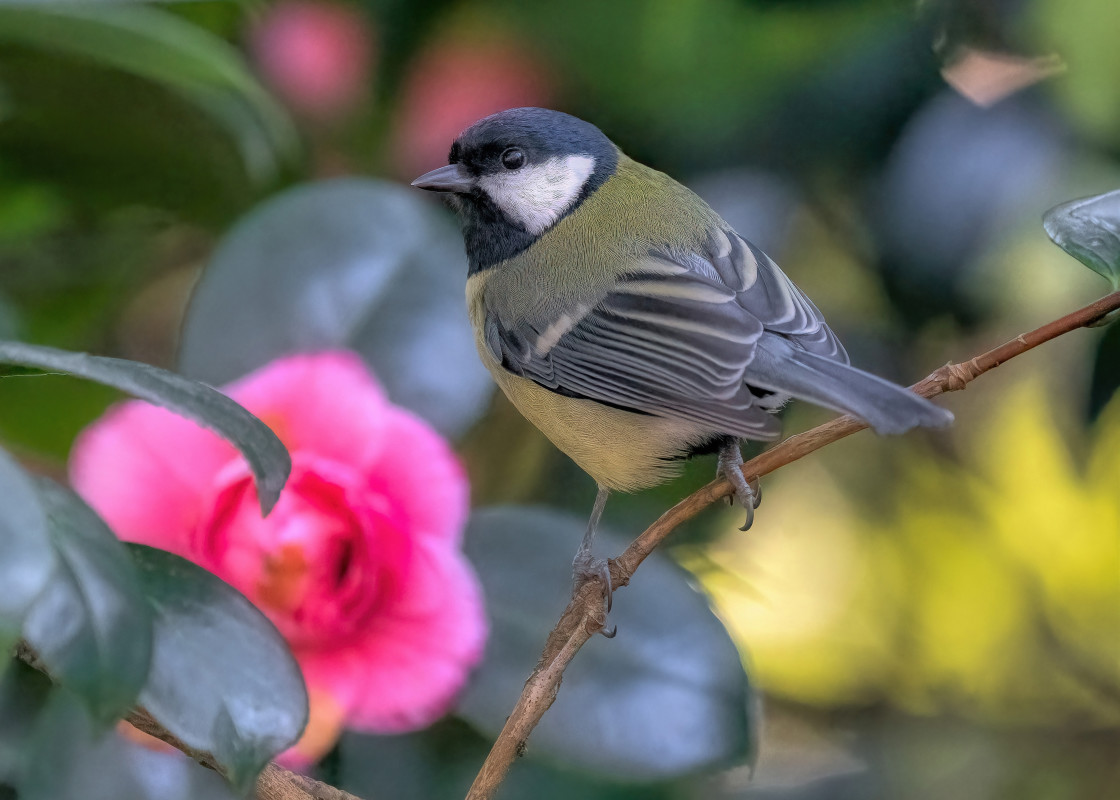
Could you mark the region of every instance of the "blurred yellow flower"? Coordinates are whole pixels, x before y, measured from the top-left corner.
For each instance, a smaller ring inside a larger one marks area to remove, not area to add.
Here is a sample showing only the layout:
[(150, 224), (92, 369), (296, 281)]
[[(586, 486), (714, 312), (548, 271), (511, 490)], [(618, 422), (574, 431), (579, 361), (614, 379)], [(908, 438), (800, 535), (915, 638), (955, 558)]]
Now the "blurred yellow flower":
[(950, 713), (997, 721), (1100, 726), (1120, 723), (1120, 397), (1114, 400), (1094, 426), (1082, 460), (1058, 432), (1047, 391), (1033, 378), (1007, 391), (959, 461), (949, 461), (911, 443), (895, 488), (894, 510), (881, 519), (845, 500), (835, 478), (812, 458), (791, 467), (767, 485), (767, 503), (752, 534), (730, 536), (704, 557), (686, 557), (751, 660), (759, 683), (770, 692), (803, 702), (829, 706), (887, 700), (914, 713)]

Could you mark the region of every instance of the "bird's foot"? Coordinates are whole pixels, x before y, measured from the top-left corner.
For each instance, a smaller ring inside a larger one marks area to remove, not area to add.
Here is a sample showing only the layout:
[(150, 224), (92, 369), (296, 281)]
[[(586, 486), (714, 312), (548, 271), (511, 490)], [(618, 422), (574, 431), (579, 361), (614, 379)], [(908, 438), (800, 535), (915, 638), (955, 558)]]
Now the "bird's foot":
[(607, 626), (605, 621), (612, 608), (613, 598), (612, 582), (608, 560), (594, 556), (589, 549), (581, 547), (573, 561), (573, 597), (577, 595), (584, 585), (591, 581), (599, 582), (602, 587), (604, 610), (603, 617), (604, 623), (598, 632), (607, 638), (614, 638), (617, 632), (617, 626)]
[(746, 520), (740, 531), (748, 531), (754, 522), (754, 511), (761, 503), (761, 491), (760, 480), (756, 477), (748, 482), (742, 472), (741, 468), (743, 461), (737, 440), (731, 440), (720, 450), (718, 463), (717, 476), (726, 478), (730, 483), (734, 492), (734, 496), (746, 511)]

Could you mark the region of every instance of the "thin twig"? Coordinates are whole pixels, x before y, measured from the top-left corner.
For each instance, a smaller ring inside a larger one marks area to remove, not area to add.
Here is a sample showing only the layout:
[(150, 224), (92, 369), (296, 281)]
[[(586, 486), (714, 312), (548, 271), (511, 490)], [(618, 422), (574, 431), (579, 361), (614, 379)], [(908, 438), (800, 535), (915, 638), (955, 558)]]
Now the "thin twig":
[[(362, 800), (357, 797), (332, 786), (282, 768), (273, 762), (265, 767), (257, 781), (255, 795), (256, 800)], [(191, 748), (168, 731), (145, 708), (137, 707), (125, 717), (126, 721), (139, 730), (172, 746), (201, 765), (224, 775), (223, 769), (211, 753)], [(36, 652), (24, 641), (20, 641), (16, 647), (15, 656), (33, 668), (50, 676), (47, 668)]]
[[(468, 792), (467, 800), (491, 800), (515, 759), (524, 752), (528, 737), (556, 697), (567, 664), (604, 622), (600, 587), (592, 581), (574, 596), (546, 641), (540, 660)], [(1067, 332), (1088, 326), (1120, 307), (1120, 291), (1114, 293), (963, 363), (946, 365), (910, 388), (926, 398), (964, 389), (974, 379), (1005, 362)], [(729, 483), (723, 478), (707, 484), (669, 509), (610, 563), (612, 585), (616, 589), (626, 585), (643, 560), (678, 526), (732, 491)], [(851, 416), (843, 416), (785, 441), (745, 463), (741, 468), (748, 480), (766, 475), (832, 443), (868, 427)]]
[[(271, 762), (265, 767), (257, 781), (255, 796), (256, 800), (361, 800), (355, 796), (329, 785), (285, 769)], [(221, 767), (210, 753), (190, 748), (163, 727), (146, 709), (136, 708), (127, 715), (126, 720), (137, 729), (174, 747), (203, 766), (222, 773)]]

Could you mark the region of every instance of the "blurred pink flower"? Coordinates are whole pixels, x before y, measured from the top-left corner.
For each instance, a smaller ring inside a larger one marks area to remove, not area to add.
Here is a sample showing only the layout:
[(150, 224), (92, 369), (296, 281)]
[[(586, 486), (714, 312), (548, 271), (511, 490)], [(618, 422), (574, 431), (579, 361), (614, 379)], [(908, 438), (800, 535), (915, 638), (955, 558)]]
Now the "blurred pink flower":
[(553, 92), (551, 79), (543, 64), (513, 42), (502, 39), (471, 40), (456, 37), (437, 40), (418, 56), (404, 84), (394, 140), (396, 163), (403, 176), (411, 178), (446, 163), (449, 148), (460, 132), (482, 117), (511, 107), (549, 105)]
[(286, 755), (290, 764), (307, 764), (329, 750), (343, 725), (378, 734), (424, 727), (446, 712), (481, 653), (486, 635), (480, 587), (459, 546), (468, 508), (468, 484), (458, 462), (442, 439), (414, 415), (390, 404), (357, 356), (345, 351), (283, 357), (226, 388), (227, 393), (268, 424), (292, 453), (293, 473), (274, 511), (262, 520), (249, 468), (234, 448), (216, 435), (164, 409), (134, 400), (117, 405), (81, 434), (72, 449), (71, 483), (123, 539), (176, 552), (221, 576), (257, 604), (287, 638), (302, 669), (311, 694), (312, 720), (302, 742)]
[(374, 45), (374, 36), (369, 20), (354, 6), (314, 0), (284, 0), (270, 7), (251, 32), (249, 42), (251, 51), (265, 80), (293, 110), (307, 117), (322, 121), (333, 121), (353, 111), (367, 99), (370, 87)]

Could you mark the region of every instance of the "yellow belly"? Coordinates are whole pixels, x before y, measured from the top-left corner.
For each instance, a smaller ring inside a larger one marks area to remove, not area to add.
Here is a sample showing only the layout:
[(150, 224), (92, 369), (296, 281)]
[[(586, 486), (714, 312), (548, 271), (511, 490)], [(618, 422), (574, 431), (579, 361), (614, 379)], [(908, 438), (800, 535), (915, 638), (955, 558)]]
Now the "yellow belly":
[(483, 358), (499, 386), (521, 413), (598, 483), (608, 489), (629, 492), (660, 484), (678, 473), (682, 465), (681, 456), (706, 440), (708, 431), (692, 423), (624, 411), (588, 400), (567, 397), (548, 390), (529, 380), (509, 373), (484, 353)]

